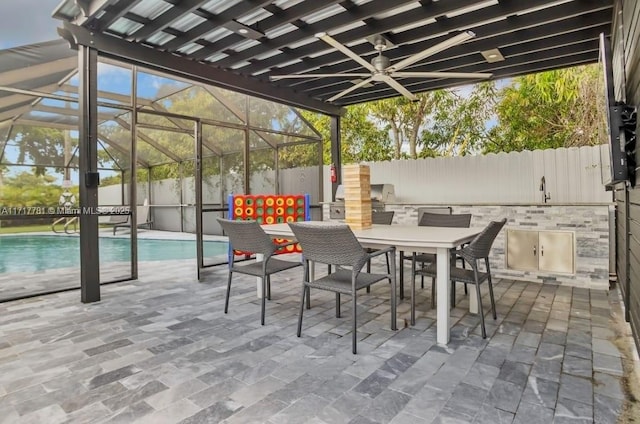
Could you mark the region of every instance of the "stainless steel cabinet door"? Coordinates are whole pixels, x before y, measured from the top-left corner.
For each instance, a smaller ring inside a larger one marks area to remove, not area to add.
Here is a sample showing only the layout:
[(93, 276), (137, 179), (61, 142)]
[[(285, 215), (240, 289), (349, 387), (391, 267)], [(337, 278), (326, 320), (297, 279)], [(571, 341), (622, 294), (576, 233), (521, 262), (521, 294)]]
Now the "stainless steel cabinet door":
[(514, 230), (510, 228), (507, 232), (507, 268), (519, 270), (538, 270), (538, 254), (537, 250), (538, 238), (538, 231)]
[(574, 259), (575, 255), (574, 242), (574, 234), (571, 232), (541, 231), (539, 234), (538, 247), (539, 245), (539, 269), (543, 271), (566, 273), (574, 273)]

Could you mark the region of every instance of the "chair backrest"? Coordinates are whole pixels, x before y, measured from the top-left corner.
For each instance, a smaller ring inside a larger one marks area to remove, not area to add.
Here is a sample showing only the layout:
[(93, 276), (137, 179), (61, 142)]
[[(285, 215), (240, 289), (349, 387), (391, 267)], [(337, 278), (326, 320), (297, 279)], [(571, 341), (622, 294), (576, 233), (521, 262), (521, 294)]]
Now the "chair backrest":
[(452, 212), (452, 208), (450, 207), (421, 207), (417, 209), (418, 215), (418, 222), (417, 220), (418, 224), (422, 218), (423, 213), (444, 214), (451, 214)]
[(305, 259), (326, 264), (348, 266), (352, 266), (359, 270), (366, 263), (368, 255), (357, 239), (348, 225), (344, 224), (326, 224), (318, 225), (318, 223), (306, 222), (288, 223), (302, 248), (302, 253)]
[(507, 221), (506, 217), (500, 221), (491, 221), (486, 228), (471, 241), (468, 245), (456, 252), (470, 262), (477, 259), (488, 258), (493, 242)]
[(264, 231), (256, 221), (234, 221), (221, 218), (216, 218), (228, 237), (232, 249), (246, 252), (259, 253), (266, 255), (271, 255), (277, 249), (269, 236)]
[(469, 228), (472, 215), (470, 214), (447, 214), (429, 213), (425, 212), (422, 217), (418, 225), (421, 226), (445, 227), (458, 228)]
[(373, 212), (372, 213), (372, 223), (375, 224), (387, 225), (391, 225), (393, 220), (394, 215), (395, 211), (375, 211)]

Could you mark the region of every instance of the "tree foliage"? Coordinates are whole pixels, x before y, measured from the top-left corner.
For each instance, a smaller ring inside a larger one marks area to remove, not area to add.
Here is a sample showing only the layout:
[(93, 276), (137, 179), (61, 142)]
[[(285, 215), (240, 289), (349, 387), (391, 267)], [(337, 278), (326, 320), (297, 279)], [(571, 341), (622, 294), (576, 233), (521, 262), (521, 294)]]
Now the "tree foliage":
[(463, 94), (455, 90), (442, 90), (438, 92), (437, 102), (433, 112), (430, 116), (430, 122), (421, 135), (419, 142), (421, 148), (419, 156), (424, 157), (447, 156), (462, 156), (479, 152), (486, 140), (488, 135), (487, 122), (491, 119), (496, 100), (497, 92), (493, 80), (476, 84), (469, 93)]
[[(14, 176), (5, 176), (0, 192), (1, 205), (7, 207), (33, 207), (58, 206), (59, 198), (63, 191), (61, 186), (54, 183), (56, 178), (52, 176), (44, 174), (38, 174), (34, 168), (34, 172), (27, 172), (25, 171), (18, 173)], [(78, 187), (73, 187), (69, 189), (78, 199)]]
[(497, 105), (496, 110), (498, 121), (484, 146), (483, 152), (516, 151), (601, 144), (603, 141), (600, 134), (601, 117), (603, 113), (600, 70), (597, 65), (588, 65), (545, 72), (518, 77), (500, 93), (500, 101)]
[(404, 156), (403, 145), (408, 144), (409, 152), (408, 157), (415, 159), (417, 155), (417, 146), (420, 135), (428, 121), (428, 115), (434, 115), (444, 102), (448, 101), (451, 97), (451, 92), (444, 90), (416, 94), (417, 100), (411, 101), (402, 96), (373, 102), (368, 105), (369, 114), (388, 131), (393, 141), (394, 153), (394, 158), (399, 159)]
[[(357, 163), (363, 161), (385, 161), (393, 158), (393, 147), (386, 130), (380, 127), (370, 119), (368, 104), (358, 104), (346, 108), (345, 114), (341, 118), (340, 130), (341, 134), (341, 155), (343, 163)], [(301, 113), (309, 123), (321, 134), (323, 142), (323, 164), (331, 164), (330, 130), (331, 120), (330, 116), (304, 111)], [(317, 154), (313, 151), (316, 147), (308, 147), (311, 157), (317, 158)], [(296, 161), (293, 157), (290, 161)]]

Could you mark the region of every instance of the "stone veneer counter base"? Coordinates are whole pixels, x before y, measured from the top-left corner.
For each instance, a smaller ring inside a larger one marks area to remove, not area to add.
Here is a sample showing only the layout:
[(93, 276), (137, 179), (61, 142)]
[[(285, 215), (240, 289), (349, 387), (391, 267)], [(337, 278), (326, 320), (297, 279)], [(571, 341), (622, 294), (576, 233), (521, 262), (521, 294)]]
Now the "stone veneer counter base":
[[(472, 213), (471, 227), (484, 227), (491, 221), (507, 217), (507, 224), (494, 243), (490, 259), (493, 275), (497, 278), (506, 278), (527, 281), (537, 281), (554, 284), (597, 289), (609, 289), (609, 211), (613, 204), (506, 204), (502, 205), (488, 204), (460, 205), (452, 204), (407, 204), (395, 203), (386, 205), (385, 210), (395, 212), (393, 224), (418, 224), (418, 208), (450, 206), (453, 213)], [(552, 273), (543, 271), (526, 271), (506, 269), (506, 233), (508, 229), (551, 231), (570, 231), (575, 233), (575, 274)], [(323, 204), (323, 220), (329, 220), (329, 204)]]

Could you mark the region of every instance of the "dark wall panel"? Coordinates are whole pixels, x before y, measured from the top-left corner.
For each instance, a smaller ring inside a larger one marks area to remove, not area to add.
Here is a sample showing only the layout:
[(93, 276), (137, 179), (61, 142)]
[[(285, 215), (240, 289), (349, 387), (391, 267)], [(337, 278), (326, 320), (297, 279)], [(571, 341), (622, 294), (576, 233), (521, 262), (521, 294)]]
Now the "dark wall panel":
[[(623, 293), (627, 311), (637, 346), (640, 348), (640, 183), (636, 187), (628, 189), (628, 205), (625, 204), (624, 198), (619, 191), (616, 196), (618, 205), (617, 238), (628, 238), (627, 242), (619, 245), (617, 250), (618, 268), (625, 275), (620, 275), (618, 280), (622, 289), (627, 284), (628, 292)], [(614, 12), (613, 32), (614, 70), (615, 91), (619, 100), (624, 100), (629, 104), (640, 106), (640, 3), (635, 0), (617, 0)], [(628, 217), (623, 209), (624, 206), (628, 206)], [(638, 162), (638, 148), (634, 153)]]

